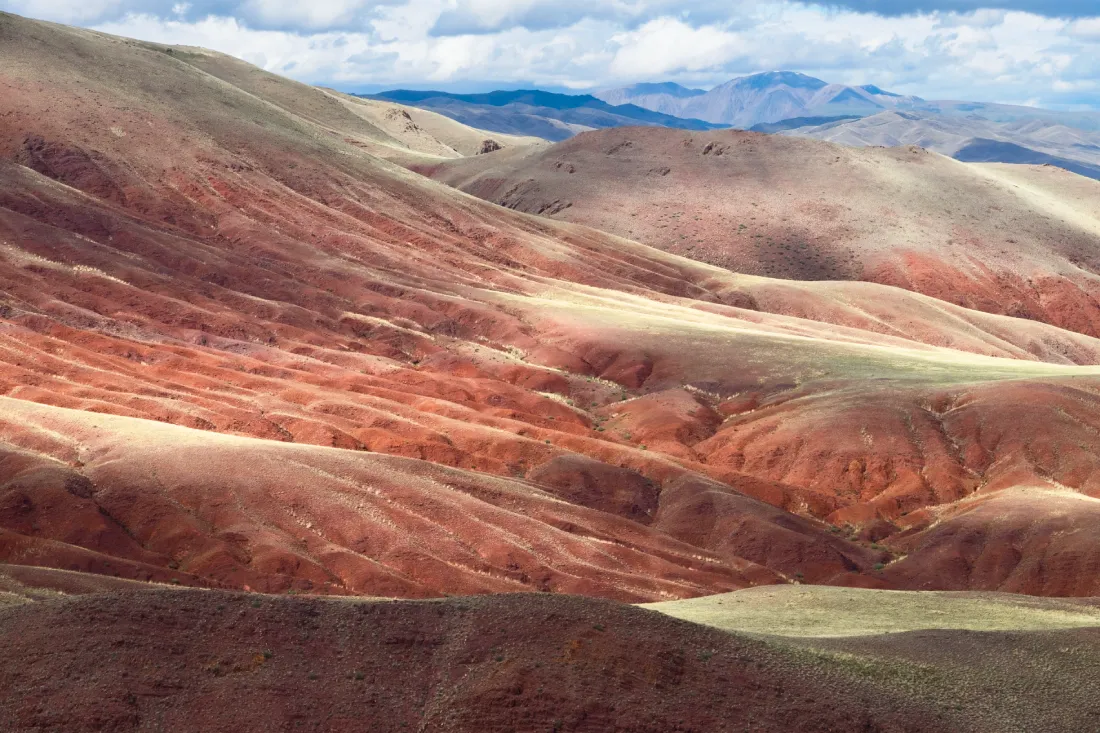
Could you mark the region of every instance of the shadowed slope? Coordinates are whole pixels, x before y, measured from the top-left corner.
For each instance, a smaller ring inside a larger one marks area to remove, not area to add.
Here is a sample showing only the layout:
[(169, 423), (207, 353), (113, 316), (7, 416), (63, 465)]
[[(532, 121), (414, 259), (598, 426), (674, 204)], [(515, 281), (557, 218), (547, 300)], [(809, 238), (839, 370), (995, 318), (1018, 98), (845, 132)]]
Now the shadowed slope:
[[(656, 732), (738, 730), (747, 725), (762, 731), (894, 730), (899, 731), (958, 730), (957, 713), (936, 711), (919, 700), (845, 673), (839, 665), (809, 666), (756, 640), (741, 638), (632, 607), (580, 598), (522, 595), (415, 603), (266, 598), (214, 591), (164, 590), (46, 600), (0, 610), (0, 651), (8, 662), (0, 672), (0, 722), (6, 730), (140, 728), (152, 724), (217, 731), (293, 726), (303, 730), (355, 730), (368, 718), (378, 730), (495, 731), (528, 730)], [(59, 679), (61, 658), (68, 673), (64, 686)]]
[[(835, 639), (732, 633), (671, 618), (669, 614), (691, 616), (692, 605), (658, 604), (663, 613), (591, 599), (525, 594), (415, 602), (272, 597), (187, 589), (94, 593), (95, 581), (80, 583), (78, 574), (38, 573), (0, 566), (0, 587), (18, 601), (0, 609), (0, 725), (10, 731), (193, 728), (216, 732), (247, 728), (356, 731), (367, 718), (377, 730), (490, 731), (531, 730), (641, 733), (739, 731), (973, 731), (977, 732), (1090, 730), (1099, 712), (1094, 694), (1100, 662), (1096, 629), (1041, 630), (1064, 603), (1012, 601), (1005, 597), (969, 597), (940, 602), (996, 610), (1012, 605), (1016, 617), (1040, 620), (1035, 631), (978, 633), (950, 629)], [(816, 589), (791, 588), (776, 609), (778, 618), (794, 618), (799, 597)], [(936, 608), (938, 604), (906, 598), (889, 603), (902, 616)], [(874, 614), (874, 598), (859, 598), (859, 607)], [(741, 593), (710, 600), (734, 604)], [(774, 591), (751, 590), (747, 601)], [(88, 595), (59, 596), (58, 586), (69, 591)]]

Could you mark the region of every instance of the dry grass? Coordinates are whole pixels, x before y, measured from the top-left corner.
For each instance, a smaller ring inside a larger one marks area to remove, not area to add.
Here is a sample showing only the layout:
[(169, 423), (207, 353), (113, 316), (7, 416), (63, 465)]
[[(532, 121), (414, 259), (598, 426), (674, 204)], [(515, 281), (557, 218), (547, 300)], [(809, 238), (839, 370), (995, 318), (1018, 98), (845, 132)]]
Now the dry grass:
[(954, 629), (976, 631), (1029, 631), (1100, 627), (1100, 608), (1068, 600), (993, 593), (883, 591), (853, 588), (793, 585), (748, 589), (732, 593), (687, 600), (649, 604), (643, 606), (681, 619), (729, 631), (790, 637), (845, 637), (896, 633), (930, 629)]

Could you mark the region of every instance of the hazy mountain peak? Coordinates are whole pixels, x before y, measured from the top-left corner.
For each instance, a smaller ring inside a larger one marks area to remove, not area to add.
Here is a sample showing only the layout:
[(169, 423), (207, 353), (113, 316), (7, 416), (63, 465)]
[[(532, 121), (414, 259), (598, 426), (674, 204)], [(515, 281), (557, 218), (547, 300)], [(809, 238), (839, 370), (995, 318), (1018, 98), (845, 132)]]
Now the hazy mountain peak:
[(735, 78), (704, 93), (683, 94), (684, 88), (678, 85), (643, 84), (597, 93), (597, 97), (613, 104), (632, 104), (677, 116), (704, 120), (708, 122), (746, 128), (792, 118), (807, 118), (873, 114), (882, 109), (910, 103), (914, 98), (886, 92), (877, 87), (864, 88), (830, 83), (803, 73), (791, 71), (768, 71)]
[(770, 87), (782, 85), (797, 89), (818, 90), (828, 85), (825, 81), (798, 72), (784, 71), (772, 71), (759, 73), (733, 79), (727, 84), (756, 89), (765, 89)]
[(899, 97), (903, 96), (896, 93), (886, 91), (874, 85), (869, 84), (857, 87), (875, 96)]
[(629, 86), (622, 90), (638, 95), (665, 94), (680, 98), (687, 98), (706, 94), (705, 90), (685, 87), (674, 82), (666, 82), (652, 83), (644, 82)]
[(876, 101), (869, 98), (867, 94), (861, 93), (859, 89), (843, 86), (838, 86), (829, 91), (836, 91), (828, 99), (828, 103), (833, 104), (851, 103), (869, 105), (880, 109), (883, 105)]
[(972, 113), (949, 114), (920, 108), (914, 109), (889, 109), (866, 117), (844, 120), (804, 119), (757, 127), (762, 131), (812, 138), (854, 146), (882, 146), (915, 145), (968, 162), (998, 162), (1054, 165), (1090, 178), (1100, 179), (1100, 134), (1071, 129), (1058, 122), (1035, 118), (998, 121)]

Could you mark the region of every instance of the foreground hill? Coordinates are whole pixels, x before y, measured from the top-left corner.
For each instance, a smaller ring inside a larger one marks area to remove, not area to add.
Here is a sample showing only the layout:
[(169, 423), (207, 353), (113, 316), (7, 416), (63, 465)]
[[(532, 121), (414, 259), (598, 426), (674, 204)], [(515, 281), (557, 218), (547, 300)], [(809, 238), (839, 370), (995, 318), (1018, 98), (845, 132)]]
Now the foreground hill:
[[(489, 731), (538, 730), (647, 733), (737, 731), (973, 731), (978, 732), (1091, 730), (1100, 712), (1094, 694), (1100, 666), (1098, 629), (1086, 627), (1091, 609), (1058, 601), (1022, 603), (1006, 597), (973, 597), (966, 601), (978, 613), (1017, 604), (1021, 630), (974, 633), (954, 623), (949, 600), (892, 599), (889, 607), (905, 616), (948, 608), (940, 628), (825, 639), (812, 628), (788, 625), (781, 635), (739, 631), (737, 607), (758, 605), (759, 591), (718, 596), (700, 625), (673, 617), (698, 617), (698, 605), (659, 604), (660, 612), (579, 597), (525, 594), (426, 601), (329, 600), (166, 588), (136, 590), (123, 582), (71, 573), (0, 567), (0, 723), (6, 731), (197, 729), (214, 732), (246, 729), (326, 731), (361, 729), (365, 719), (377, 730)], [(877, 613), (883, 594), (837, 590), (838, 617)], [(810, 605), (820, 590), (795, 588), (775, 593), (784, 620)], [(1078, 619), (1076, 625), (1060, 619), (1068, 607)]]
[(857, 149), (813, 141), (730, 131), (691, 133), (660, 129), (617, 129), (585, 134), (555, 146), (532, 152), (516, 151), (479, 160), (421, 169), (438, 179), (510, 208), (588, 225), (741, 273), (802, 280), (862, 280), (900, 287), (972, 309), (1033, 319), (1094, 336), (1100, 333), (1100, 207), (1100, 184), (1058, 169), (963, 164), (917, 148)]
[[(0, 14), (0, 461), (0, 560), (181, 584), (409, 597), (518, 590), (572, 592), (630, 601), (666, 600), (791, 580), (874, 587), (1009, 590), (1049, 595), (1097, 594), (1100, 352), (1097, 339), (1037, 322), (973, 311), (894, 287), (862, 282), (808, 283), (742, 275), (594, 229), (512, 211), (426, 179), (383, 158), (442, 160), (353, 99), (288, 81), (210, 51), (147, 44)], [(940, 157), (906, 170), (940, 185)], [(779, 211), (780, 195), (760, 182), (758, 209)], [(824, 181), (819, 161), (803, 168), (802, 179)], [(512, 160), (516, 147), (466, 160)]]

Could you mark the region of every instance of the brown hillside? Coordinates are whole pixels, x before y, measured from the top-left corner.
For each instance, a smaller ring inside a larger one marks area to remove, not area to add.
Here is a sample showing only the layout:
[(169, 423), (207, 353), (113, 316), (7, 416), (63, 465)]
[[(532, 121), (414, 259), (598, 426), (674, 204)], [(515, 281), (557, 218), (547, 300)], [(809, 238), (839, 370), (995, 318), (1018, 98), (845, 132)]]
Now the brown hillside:
[[(100, 582), (102, 593), (75, 574), (0, 567), (0, 724), (5, 731), (198, 730), (214, 732), (243, 730), (357, 731), (367, 725), (379, 731), (554, 731), (581, 733), (717, 733), (721, 731), (889, 731), (893, 733), (1090, 730), (1100, 712), (1094, 693), (1098, 678), (1097, 629), (1058, 626), (1068, 604), (1033, 604), (1022, 615), (1039, 623), (1026, 631), (977, 633), (951, 627), (951, 604), (904, 598), (889, 601), (895, 616), (932, 606), (947, 618), (945, 628), (842, 638), (744, 635), (736, 630), (740, 593), (719, 596), (702, 623), (732, 628), (728, 632), (671, 617), (698, 618), (698, 609), (660, 603), (661, 612), (579, 597), (525, 594), (429, 601), (325, 600), (185, 589), (131, 590)], [(875, 596), (851, 595), (838, 604), (833, 617), (874, 610)], [(976, 596), (954, 601), (997, 615), (1010, 598)], [(800, 597), (787, 592), (779, 619), (799, 613)], [(743, 605), (759, 606), (758, 595), (748, 595)], [(59, 595), (58, 588), (87, 595)]]
[(817, 141), (734, 131), (695, 133), (659, 128), (620, 128), (586, 133), (545, 149), (508, 151), (482, 159), (418, 167), (433, 177), (509, 208), (591, 226), (740, 273), (798, 280), (860, 280), (892, 285), (977, 310), (1037, 320), (1094, 336), (1100, 333), (1100, 183), (1053, 168), (967, 164), (916, 148), (853, 148)]

